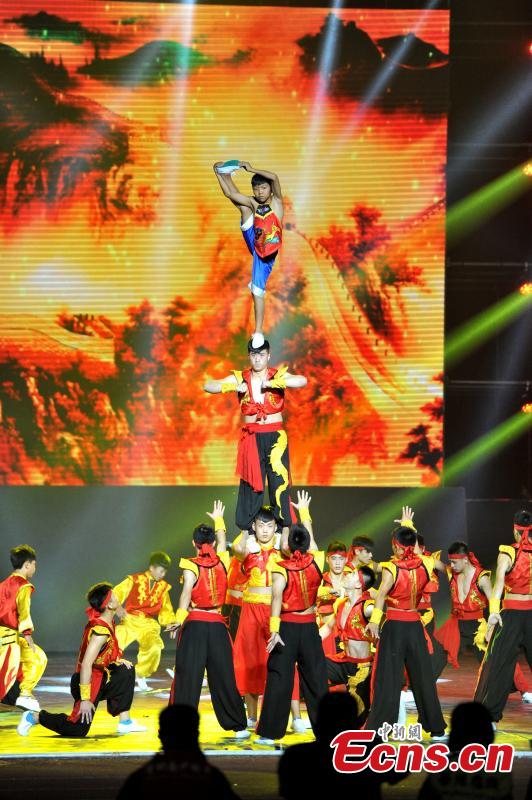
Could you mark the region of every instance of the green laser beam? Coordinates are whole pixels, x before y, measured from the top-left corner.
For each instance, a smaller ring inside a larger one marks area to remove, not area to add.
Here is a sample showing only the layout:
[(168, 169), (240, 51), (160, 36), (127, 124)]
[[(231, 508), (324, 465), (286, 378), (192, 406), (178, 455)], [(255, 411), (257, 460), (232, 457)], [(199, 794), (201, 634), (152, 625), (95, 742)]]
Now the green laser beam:
[(521, 164), (511, 170), (452, 206), (448, 211), (446, 220), (447, 246), (453, 246), (482, 223), (484, 223), (522, 194), (530, 187), (530, 178), (523, 173), (524, 164)]
[(493, 336), (501, 329), (506, 326), (526, 308), (532, 304), (532, 296), (514, 292), (483, 311), (451, 333), (448, 337), (445, 347), (445, 363), (446, 369), (453, 367), (459, 360), (463, 358), (471, 351)]
[[(491, 431), (473, 442), (445, 462), (442, 485), (455, 480), (468, 469), (489, 458), (519, 436), (528, 428), (532, 427), (532, 414), (526, 414), (520, 411)], [(388, 533), (393, 526), (393, 520), (400, 517), (402, 506), (409, 505), (417, 511), (431, 500), (433, 490), (421, 487), (398, 490), (375, 508), (369, 510), (354, 522), (344, 527), (338, 534), (340, 538), (351, 539), (358, 535), (369, 535)]]

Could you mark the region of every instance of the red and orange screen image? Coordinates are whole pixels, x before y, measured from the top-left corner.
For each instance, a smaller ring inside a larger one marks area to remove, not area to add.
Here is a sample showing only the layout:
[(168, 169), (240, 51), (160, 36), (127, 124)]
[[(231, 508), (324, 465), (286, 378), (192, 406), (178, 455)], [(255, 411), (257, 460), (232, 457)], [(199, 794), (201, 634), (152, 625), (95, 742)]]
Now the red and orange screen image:
[[(0, 296), (0, 481), (5, 484), (233, 484), (241, 419), (236, 394), (208, 395), (203, 383), (248, 366), (246, 342), (254, 329), (250, 292), (251, 257), (241, 234), (239, 210), (222, 194), (213, 171), (213, 162), (237, 159), (279, 175), (285, 204), (283, 243), (267, 287), (265, 329), (272, 348), (271, 362), (308, 377), (306, 388), (286, 391), (285, 414), (294, 484), (398, 486), (438, 484), (442, 461), (442, 398), (445, 186), (449, 20), (447, 11), (340, 10), (261, 7), (19, 0), (0, 3), (0, 188), (2, 289)], [(250, 173), (241, 169), (233, 176), (241, 193), (251, 194)]]

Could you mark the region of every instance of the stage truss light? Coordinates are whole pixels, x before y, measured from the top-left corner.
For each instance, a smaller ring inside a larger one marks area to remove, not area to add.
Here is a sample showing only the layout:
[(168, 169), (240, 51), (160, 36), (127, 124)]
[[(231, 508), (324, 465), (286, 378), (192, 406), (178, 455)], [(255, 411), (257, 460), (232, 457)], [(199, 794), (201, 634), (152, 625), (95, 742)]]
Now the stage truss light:
[(525, 414), (532, 414), (532, 386), (530, 382), (527, 382), (525, 390), (521, 398), (521, 411)]

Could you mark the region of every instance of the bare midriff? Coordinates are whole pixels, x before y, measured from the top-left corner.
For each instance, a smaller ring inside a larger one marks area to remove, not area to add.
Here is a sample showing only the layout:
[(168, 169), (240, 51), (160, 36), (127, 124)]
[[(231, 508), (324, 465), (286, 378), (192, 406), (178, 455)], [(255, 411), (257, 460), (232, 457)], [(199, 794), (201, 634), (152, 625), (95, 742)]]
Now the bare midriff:
[(347, 655), (353, 658), (365, 658), (370, 656), (371, 652), (370, 647), (370, 643), (361, 641), (347, 640)]
[(267, 415), (265, 419), (257, 420), (257, 415), (248, 416), (244, 416), (244, 421), (246, 424), (251, 423), (255, 423), (261, 425), (266, 425), (281, 422), (283, 421), (283, 417), (281, 413), (276, 413)]

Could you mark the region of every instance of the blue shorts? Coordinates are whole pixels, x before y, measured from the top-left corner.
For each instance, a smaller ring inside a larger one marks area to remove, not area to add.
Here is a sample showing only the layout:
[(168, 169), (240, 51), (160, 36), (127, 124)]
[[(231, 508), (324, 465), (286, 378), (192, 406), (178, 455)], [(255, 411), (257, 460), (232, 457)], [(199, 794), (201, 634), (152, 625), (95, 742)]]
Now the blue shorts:
[(265, 295), (266, 284), (273, 267), (277, 253), (265, 259), (261, 258), (254, 249), (254, 216), (252, 215), (241, 226), (242, 234), (248, 248), (253, 257), (252, 266), (252, 278), (248, 286), (252, 294), (259, 296)]

